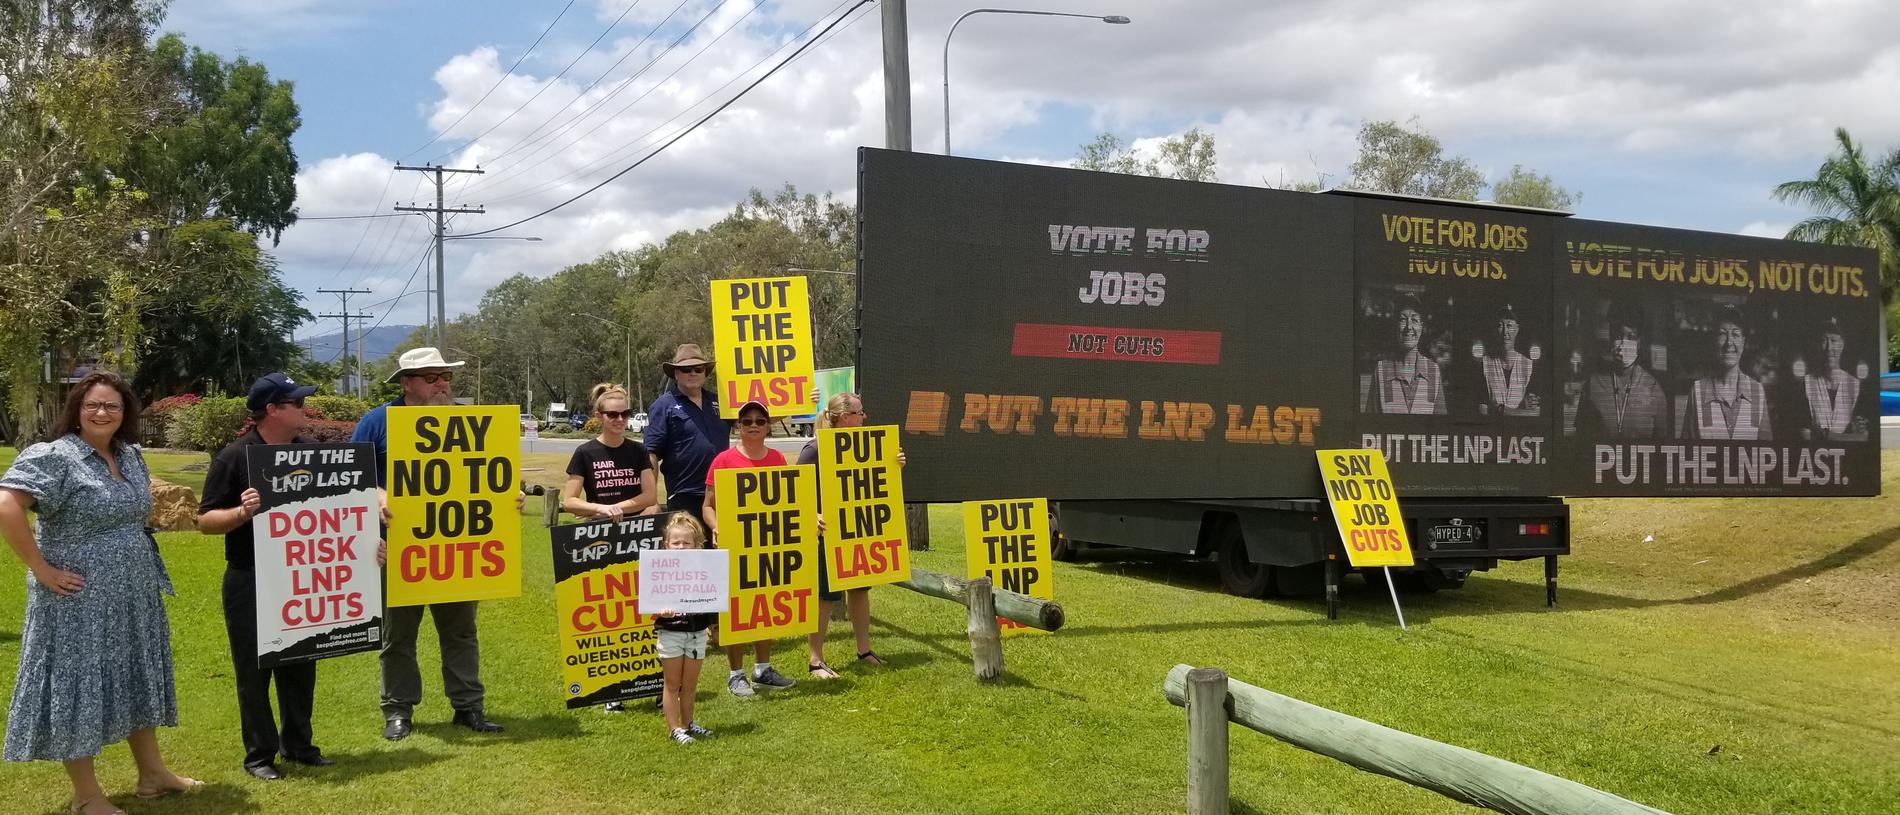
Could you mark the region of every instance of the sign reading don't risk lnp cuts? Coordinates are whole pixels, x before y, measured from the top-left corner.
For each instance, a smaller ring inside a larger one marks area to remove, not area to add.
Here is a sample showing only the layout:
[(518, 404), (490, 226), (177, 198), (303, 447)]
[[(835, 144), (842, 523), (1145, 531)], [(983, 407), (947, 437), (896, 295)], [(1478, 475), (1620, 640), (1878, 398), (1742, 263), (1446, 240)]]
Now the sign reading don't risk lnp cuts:
[(388, 470), (385, 481), (391, 518), (388, 530), (387, 569), (388, 605), (401, 606), (514, 597), (521, 594), (520, 512), (517, 504), (519, 441), (517, 410), (511, 406), (389, 407), (388, 411)]
[(814, 503), (816, 496), (815, 476), (811, 465), (755, 468), (727, 468), (714, 471), (713, 499), (718, 523), (717, 545), (729, 553), (731, 584), (728, 611), (720, 617), (719, 643), (727, 645), (809, 634), (817, 630), (817, 594), (818, 572)]
[(908, 580), (911, 575), (901, 473), (897, 460), (899, 437), (897, 425), (856, 428), (829, 428), (818, 431), (817, 448), (821, 465), (821, 503), (827, 519), (824, 560), (829, 586), (836, 592)]
[(256, 618), (258, 666), (268, 668), (379, 649), (383, 593), (375, 560), (378, 532), (378, 502), (373, 473), (374, 450), (370, 444), (253, 445), (247, 448), (249, 482), (261, 495), (260, 509), (251, 521), (256, 568)]
[(720, 388), (720, 405), (722, 418), (737, 419), (741, 407), (748, 401), (762, 402), (771, 416), (782, 417), (815, 413), (818, 407), (813, 400), (814, 364), (807, 280), (801, 277), (712, 280), (710, 284), (713, 335)]
[(1399, 512), (1394, 490), (1382, 452), (1375, 449), (1316, 450), (1328, 500), (1350, 563), (1354, 568), (1401, 566), (1411, 566), (1414, 562), (1405, 527)]
[[(1050, 548), (1052, 542), (1046, 498), (966, 502), (962, 503), (966, 545), (966, 577), (990, 577), (995, 589), (1010, 591), (1046, 600), (1053, 600), (1053, 554)], [(1002, 634), (1048, 633), (999, 617), (998, 622)]]
[(652, 616), (640, 612), (638, 576), (641, 556), (661, 547), (660, 516), (636, 516), (617, 521), (597, 520), (551, 528), (556, 604), (561, 636), (562, 674), (566, 707), (572, 709), (660, 694), (662, 674)]

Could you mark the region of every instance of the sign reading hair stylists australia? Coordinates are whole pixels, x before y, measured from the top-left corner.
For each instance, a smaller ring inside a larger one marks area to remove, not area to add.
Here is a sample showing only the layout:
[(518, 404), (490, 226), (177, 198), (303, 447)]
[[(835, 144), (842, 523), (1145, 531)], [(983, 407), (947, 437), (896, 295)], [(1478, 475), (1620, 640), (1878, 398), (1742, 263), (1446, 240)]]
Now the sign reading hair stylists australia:
[(256, 630), (259, 667), (268, 668), (379, 649), (383, 595), (375, 559), (378, 536), (378, 503), (373, 472), (374, 448), (367, 444), (329, 444), (321, 445), (255, 445), (247, 448), (250, 483), (261, 493), (260, 508), (252, 520), (256, 573)]
[(710, 286), (714, 345), (722, 418), (738, 418), (739, 408), (751, 400), (763, 403), (771, 415), (781, 417), (815, 413), (818, 408), (811, 393), (815, 372), (807, 280), (801, 277), (712, 280)]
[(731, 585), (728, 613), (721, 615), (719, 641), (726, 645), (810, 634), (817, 630), (817, 539), (813, 506), (817, 487), (812, 465), (783, 467), (716, 469), (713, 498), (718, 526), (718, 547), (729, 552)]
[(520, 513), (514, 496), (518, 489), (519, 430), (513, 406), (455, 406), (451, 407), (393, 407), (388, 410), (388, 470), (385, 480), (391, 517), (388, 529), (387, 572), (388, 605), (397, 606), (515, 597), (521, 593)]
[(829, 586), (838, 591), (888, 584), (911, 578), (901, 472), (897, 462), (899, 433), (897, 425), (856, 428), (829, 428), (818, 431), (818, 441), (821, 503), (827, 518), (825, 564)]

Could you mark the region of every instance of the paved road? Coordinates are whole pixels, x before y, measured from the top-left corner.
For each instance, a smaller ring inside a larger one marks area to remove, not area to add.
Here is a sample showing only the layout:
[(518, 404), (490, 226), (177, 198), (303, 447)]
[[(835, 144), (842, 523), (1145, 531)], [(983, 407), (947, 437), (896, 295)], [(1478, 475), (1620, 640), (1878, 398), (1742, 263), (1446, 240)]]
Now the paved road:
[[(548, 438), (522, 439), (522, 453), (569, 453), (580, 445), (585, 439)], [(789, 458), (795, 458), (808, 439), (801, 437), (773, 437), (768, 440), (768, 445), (779, 450)]]
[(1900, 417), (1883, 417), (1881, 430), (1882, 446), (1889, 449), (1900, 449)]

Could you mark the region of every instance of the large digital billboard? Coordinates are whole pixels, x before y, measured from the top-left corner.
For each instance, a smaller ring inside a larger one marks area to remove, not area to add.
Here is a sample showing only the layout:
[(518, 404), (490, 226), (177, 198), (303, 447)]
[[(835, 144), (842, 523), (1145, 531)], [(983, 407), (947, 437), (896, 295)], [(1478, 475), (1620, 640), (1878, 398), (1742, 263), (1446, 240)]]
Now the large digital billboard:
[[(1030, 495), (1059, 499), (1308, 497), (1320, 494), (1313, 448), (1382, 448), (1403, 495), (1500, 496), (1656, 494), (1871, 494), (1877, 490), (1878, 444), (1871, 367), (1878, 303), (1871, 252), (1578, 221), (1532, 211), (1226, 186), (868, 149), (861, 151), (859, 378), (868, 412), (901, 425), (909, 500), (956, 501)], [(1693, 408), (1753, 399), (1754, 387), (1708, 378), (1730, 358), (1779, 370), (1759, 387), (1781, 446), (1709, 440), (1717, 427)], [(1777, 282), (1742, 305), (1723, 286), (1688, 282), (1617, 286), (1590, 270), (1634, 265), (1616, 252), (1635, 252), (1648, 264), (1673, 251), (1684, 272)], [(1789, 466), (1788, 476), (1683, 481), (1654, 475), (1658, 466), (1702, 468), (1705, 459), (1752, 473)], [(1714, 350), (1723, 307), (1748, 305), (1747, 349), (1735, 355)], [(1607, 322), (1635, 319), (1641, 381), (1622, 363), (1631, 343), (1609, 340)], [(1613, 442), (1640, 431), (1671, 445)], [(1653, 475), (1629, 481), (1617, 475), (1646, 465)]]

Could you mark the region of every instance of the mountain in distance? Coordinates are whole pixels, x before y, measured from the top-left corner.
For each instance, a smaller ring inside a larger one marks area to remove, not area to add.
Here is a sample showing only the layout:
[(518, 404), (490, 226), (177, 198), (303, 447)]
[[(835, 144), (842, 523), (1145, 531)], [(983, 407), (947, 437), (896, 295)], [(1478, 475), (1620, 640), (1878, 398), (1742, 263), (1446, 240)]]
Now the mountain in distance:
[[(363, 335), (363, 359), (366, 365), (390, 354), (402, 342), (420, 327), (415, 325), (384, 325), (367, 330)], [(315, 360), (326, 363), (334, 362), (343, 351), (343, 332), (331, 333), (297, 340), (297, 344), (304, 348)], [(351, 335), (351, 355), (355, 355), (356, 336)]]

